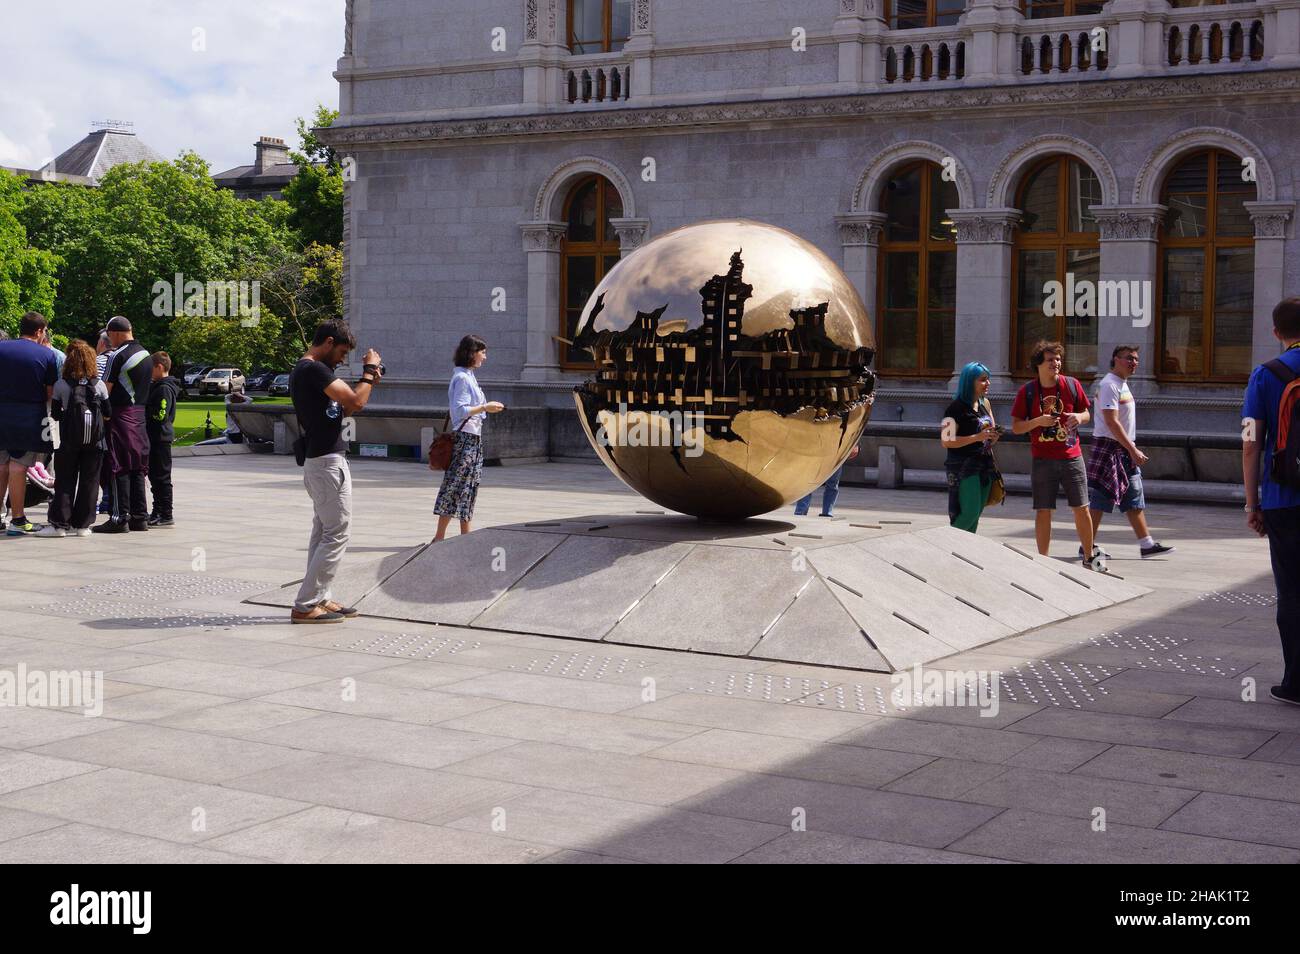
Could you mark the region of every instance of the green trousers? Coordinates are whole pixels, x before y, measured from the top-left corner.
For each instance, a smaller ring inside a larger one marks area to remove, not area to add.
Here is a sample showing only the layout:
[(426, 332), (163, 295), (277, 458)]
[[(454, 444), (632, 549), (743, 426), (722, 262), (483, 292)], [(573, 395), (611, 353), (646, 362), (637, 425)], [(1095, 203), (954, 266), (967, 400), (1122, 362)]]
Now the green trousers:
[(973, 533), (977, 531), (978, 522), (987, 499), (992, 481), (990, 477), (978, 474), (973, 474), (960, 480), (958, 487), (959, 510), (956, 516), (950, 520), (952, 526)]

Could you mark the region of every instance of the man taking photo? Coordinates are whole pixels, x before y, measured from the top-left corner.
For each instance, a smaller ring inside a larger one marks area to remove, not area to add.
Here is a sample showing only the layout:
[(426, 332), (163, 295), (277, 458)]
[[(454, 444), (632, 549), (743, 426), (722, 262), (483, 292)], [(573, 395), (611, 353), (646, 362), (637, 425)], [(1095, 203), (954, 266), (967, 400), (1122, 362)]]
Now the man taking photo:
[(355, 339), (346, 321), (333, 320), (320, 323), (315, 332), (312, 345), (290, 373), (290, 393), (301, 433), (294, 450), (304, 470), (304, 483), (313, 505), (313, 524), (309, 543), (307, 569), (290, 616), (293, 623), (336, 623), (359, 614), (356, 609), (344, 606), (331, 599), (330, 588), (348, 543), (351, 512), (351, 478), (346, 458), (347, 442), (343, 434), (344, 419), (364, 408), (382, 374), (381, 356), (372, 348), (364, 354), (362, 376), (354, 388), (335, 376), (335, 370), (355, 347)]

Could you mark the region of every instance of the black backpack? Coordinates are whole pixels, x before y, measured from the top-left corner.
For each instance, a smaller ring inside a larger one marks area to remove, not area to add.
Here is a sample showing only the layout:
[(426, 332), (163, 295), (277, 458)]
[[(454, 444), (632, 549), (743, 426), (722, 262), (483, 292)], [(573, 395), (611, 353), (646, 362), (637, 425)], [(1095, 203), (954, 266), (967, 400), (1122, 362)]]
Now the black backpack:
[(1270, 464), (1270, 479), (1277, 484), (1300, 489), (1300, 376), (1278, 357), (1265, 363), (1264, 367), (1284, 384), (1278, 415), (1278, 433), (1275, 440), (1275, 448)]
[(60, 431), (61, 447), (71, 448), (78, 447), (98, 447), (104, 439), (104, 425), (99, 403), (95, 393), (95, 383), (73, 384), (71, 395), (60, 420)]

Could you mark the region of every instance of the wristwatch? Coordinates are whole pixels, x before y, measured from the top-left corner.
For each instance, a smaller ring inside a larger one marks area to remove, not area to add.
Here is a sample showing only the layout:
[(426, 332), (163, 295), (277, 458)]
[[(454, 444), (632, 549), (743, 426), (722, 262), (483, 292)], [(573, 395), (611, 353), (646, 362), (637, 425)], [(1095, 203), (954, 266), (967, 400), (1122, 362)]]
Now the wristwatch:
[(1247, 503), (1244, 507), (1244, 511), (1248, 513), (1257, 512), (1262, 512), (1262, 507), (1257, 505), (1253, 506)]

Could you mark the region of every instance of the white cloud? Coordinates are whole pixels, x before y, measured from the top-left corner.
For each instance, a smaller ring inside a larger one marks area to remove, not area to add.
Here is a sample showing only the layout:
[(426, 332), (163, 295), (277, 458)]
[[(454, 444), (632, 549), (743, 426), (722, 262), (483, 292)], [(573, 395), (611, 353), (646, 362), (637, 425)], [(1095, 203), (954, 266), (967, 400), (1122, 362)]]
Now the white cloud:
[(37, 168), (85, 136), (94, 121), (130, 120), (140, 138), (169, 159), (185, 148), (198, 152), (216, 172), (253, 161), (253, 144), (260, 135), (278, 136), (296, 145), (295, 118), (312, 114), (318, 102), (335, 109), (339, 95), (332, 74), (343, 47), (343, 0), (51, 0), (7, 6), (0, 43), (0, 165)]

